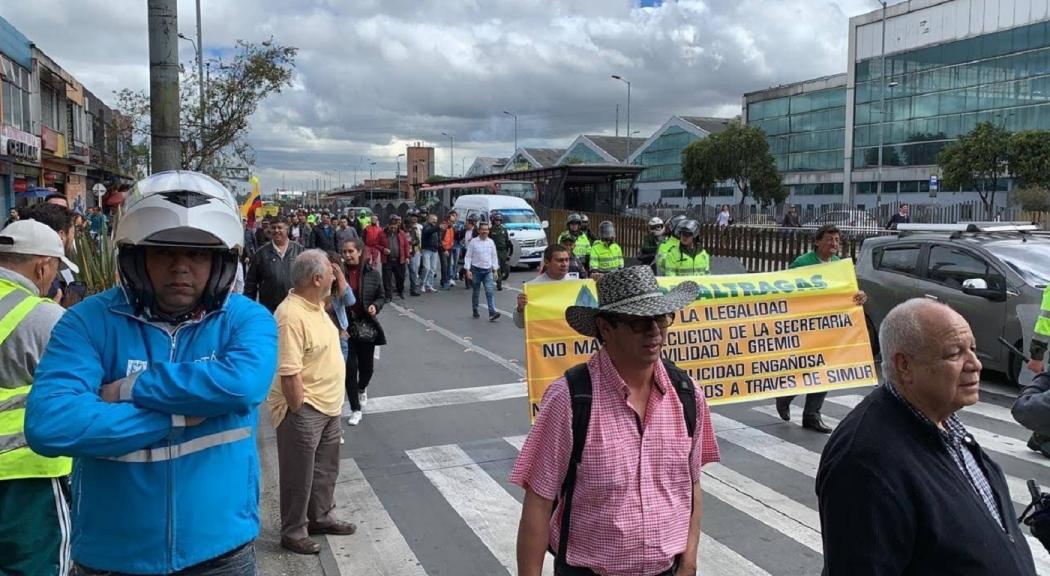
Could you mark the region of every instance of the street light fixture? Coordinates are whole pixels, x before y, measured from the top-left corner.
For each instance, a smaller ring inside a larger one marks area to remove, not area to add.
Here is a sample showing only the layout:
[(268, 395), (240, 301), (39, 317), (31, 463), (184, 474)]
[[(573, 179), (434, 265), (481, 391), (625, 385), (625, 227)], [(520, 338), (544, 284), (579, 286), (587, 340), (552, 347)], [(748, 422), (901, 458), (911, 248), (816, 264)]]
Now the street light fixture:
[(630, 154), (630, 140), (631, 136), (630, 123), (630, 113), (631, 91), (631, 83), (619, 75), (612, 75), (611, 78), (624, 82), (627, 86), (627, 105), (626, 118), (628, 138), (627, 139), (627, 152), (623, 163), (628, 163)]
[(514, 147), (515, 153), (518, 147), (517, 140), (517, 115), (510, 112), (504, 109), (503, 114), (508, 115), (512, 117), (514, 122)]
[(449, 176), (450, 178), (454, 177), (454, 137), (450, 134), (446, 132), (442, 132), (441, 134), (449, 138), (450, 142), (450, 171)]
[[(180, 32), (176, 35), (181, 39), (190, 42), (194, 49), (197, 66), (198, 75), (199, 109), (199, 118), (202, 142), (205, 123), (205, 93), (203, 64), (201, 48), (196, 41)], [(198, 25), (198, 38), (200, 37), (199, 23)]]

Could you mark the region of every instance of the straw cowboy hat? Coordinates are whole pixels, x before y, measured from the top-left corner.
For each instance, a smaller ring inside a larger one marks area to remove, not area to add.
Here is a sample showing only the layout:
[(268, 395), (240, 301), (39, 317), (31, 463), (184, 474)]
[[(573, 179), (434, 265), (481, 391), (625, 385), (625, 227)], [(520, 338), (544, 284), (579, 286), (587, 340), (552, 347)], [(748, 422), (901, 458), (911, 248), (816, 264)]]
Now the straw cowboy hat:
[(645, 317), (659, 316), (681, 310), (695, 300), (699, 290), (698, 284), (691, 281), (684, 281), (665, 293), (659, 287), (651, 269), (646, 266), (634, 266), (603, 275), (596, 283), (599, 303), (598, 308), (587, 306), (571, 306), (566, 309), (565, 315), (567, 323), (575, 330), (584, 336), (597, 337), (596, 317), (603, 313)]

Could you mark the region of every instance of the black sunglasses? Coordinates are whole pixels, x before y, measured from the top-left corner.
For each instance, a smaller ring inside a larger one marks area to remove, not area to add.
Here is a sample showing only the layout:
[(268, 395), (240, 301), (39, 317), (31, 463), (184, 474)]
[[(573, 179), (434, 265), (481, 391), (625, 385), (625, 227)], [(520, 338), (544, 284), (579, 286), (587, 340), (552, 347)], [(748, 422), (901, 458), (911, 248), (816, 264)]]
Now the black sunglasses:
[(675, 316), (672, 312), (664, 315), (645, 317), (617, 314), (603, 314), (602, 317), (615, 327), (621, 323), (626, 325), (635, 333), (640, 334), (649, 330), (654, 322), (659, 329), (666, 329), (674, 323)]

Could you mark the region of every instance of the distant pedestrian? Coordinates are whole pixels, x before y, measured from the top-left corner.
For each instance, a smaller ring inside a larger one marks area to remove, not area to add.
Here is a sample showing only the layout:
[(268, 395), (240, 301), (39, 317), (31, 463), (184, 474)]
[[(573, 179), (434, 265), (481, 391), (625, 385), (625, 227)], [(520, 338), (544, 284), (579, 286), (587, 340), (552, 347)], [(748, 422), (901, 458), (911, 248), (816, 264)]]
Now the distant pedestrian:
[(204, 174), (169, 170), (140, 180), (130, 194), (114, 235), (121, 285), (86, 299), (60, 319), (38, 367), (25, 409), (26, 439), (33, 450), (45, 456), (72, 456), (75, 469), (72, 497), (72, 556), (77, 576), (133, 574), (241, 575), (256, 562), (254, 542), (259, 532), (257, 490), (260, 481), (256, 433), (257, 411), (272, 381), (276, 363), (277, 331), (273, 317), (261, 306), (229, 291), (243, 238), (235, 198), (224, 186)]
[(649, 231), (643, 240), (638, 259), (641, 264), (646, 265), (654, 266), (655, 264), (657, 250), (663, 241), (664, 223), (662, 219), (658, 217), (654, 217), (649, 220)]
[(365, 245), (365, 254), (366, 260), (372, 268), (382, 275), (382, 263), (384, 258), (389, 252), (385, 230), (379, 223), (378, 215), (371, 215), (369, 218), (369, 224), (365, 229), (362, 237)]
[(570, 254), (568, 269), (567, 273), (570, 279), (585, 279), (589, 277), (587, 270), (576, 254), (575, 248), (576, 238), (570, 235), (562, 234), (559, 244), (569, 250)]
[(495, 243), (489, 236), (490, 226), (486, 221), (478, 224), (478, 236), (471, 241), (468, 245), (464, 260), (466, 268), (466, 278), (473, 283), (472, 298), (472, 314), (475, 319), (480, 318), (479, 309), (479, 290), (484, 287), (489, 315), (489, 320), (493, 322), (497, 321), (501, 315), (496, 309), (494, 301), (493, 277), (499, 273), (499, 259)]
[(331, 218), (326, 214), (321, 216), (319, 224), (312, 229), (311, 236), (311, 248), (319, 249), (325, 252), (331, 251), (335, 249), (335, 230), (332, 225)]
[(718, 215), (717, 220), (717, 224), (720, 229), (723, 229), (727, 227), (732, 224), (732, 218), (729, 206), (727, 205), (723, 205), (721, 210)]
[(4, 225), (5, 227), (13, 222), (18, 221), (20, 218), (19, 208), (12, 207), (9, 211), (9, 218), (5, 221)]
[(981, 365), (971, 328), (960, 314), (941, 303), (917, 297), (897, 306), (888, 313), (878, 328), (884, 381), (847, 415), (825, 445), (817, 472), (816, 485), (823, 538), (824, 572), (828, 576), (864, 574), (907, 575), (951, 574), (961, 576), (1036, 576), (1033, 558), (1017, 520), (1005, 476), (997, 463), (977, 444), (957, 415), (959, 409), (978, 403)]
[(404, 293), (406, 269), (410, 254), (410, 246), (408, 236), (401, 228), (401, 216), (394, 214), (389, 218), (386, 230), (387, 252), (383, 257), (383, 276), (386, 301), (393, 301), (393, 296), (395, 292), (401, 300), (406, 299)]
[[(569, 275), (569, 265), (572, 255), (570, 250), (561, 244), (555, 244), (547, 247), (543, 255), (543, 273), (529, 281), (525, 284), (538, 284), (562, 281), (572, 279)], [(529, 300), (524, 291), (518, 294), (513, 320), (516, 327), (524, 330), (525, 324), (524, 312)]]
[(458, 274), (463, 280), (465, 289), (470, 289), (472, 285), (466, 278), (466, 268), (463, 262), (462, 256), (465, 256), (466, 249), (472, 239), (476, 236), (477, 230), (478, 216), (473, 213), (467, 216), (464, 227), (456, 234), (456, 242), (460, 247), (461, 257), (459, 258), (460, 270)]
[(350, 220), (346, 216), (339, 218), (338, 225), (335, 232), (335, 248), (337, 249), (347, 241), (360, 237), (354, 227), (350, 225)]
[(701, 527), (701, 468), (721, 459), (707, 403), (686, 372), (661, 359), (661, 351), (676, 313), (694, 301), (699, 287), (688, 280), (669, 290), (662, 290), (648, 266), (636, 266), (604, 275), (597, 283), (598, 307), (571, 306), (564, 313), (569, 326), (586, 338), (596, 338), (602, 347), (585, 363), (570, 369), (544, 392), (539, 413), (511, 472), (510, 481), (525, 490), (517, 542), (518, 574), (539, 575), (548, 548), (555, 553), (554, 573), (559, 576), (606, 574), (677, 576), (696, 573)]
[(422, 264), (421, 245), (422, 228), (418, 221), (418, 212), (415, 208), (407, 210), (407, 218), (404, 227), (409, 239), (410, 249), (410, 258), (407, 265), (411, 296), (420, 296), (422, 292), (422, 279), (421, 268)]
[(567, 230), (563, 231), (559, 236), (559, 243), (564, 244), (564, 240), (568, 237), (573, 238), (574, 253), (580, 262), (586, 267), (588, 263), (587, 260), (590, 254), (591, 240), (588, 235), (584, 233), (582, 226), (584, 219), (584, 215), (579, 213), (574, 212), (569, 214), (567, 221)]
[(275, 311), (292, 287), (291, 270), (293, 262), (304, 249), (299, 243), (288, 239), (288, 221), (281, 216), (271, 221), (270, 230), (271, 241), (257, 250), (246, 274), (244, 295), (252, 300), (256, 299), (271, 312)]
[(385, 303), (381, 276), (363, 258), (363, 243), (359, 240), (353, 240), (343, 245), (342, 253), (347, 269), (347, 280), (356, 297), (356, 303), (349, 308), (348, 345), (349, 350), (346, 365), (345, 390), (352, 412), (347, 424), (354, 426), (362, 420), (362, 410), (368, 399), (367, 390), (374, 373), (374, 357), (376, 347), (385, 345), (387, 341), (383, 328), (377, 318)]
[(31, 451), (25, 440), (24, 408), (26, 396), (34, 384), (34, 374), (54, 329), (65, 310), (52, 300), (42, 296), (50, 287), (58, 271), (58, 261), (64, 258), (64, 247), (57, 233), (45, 224), (31, 220), (20, 220), (5, 226), (0, 232), (0, 327), (7, 332), (0, 340), (0, 440), (0, 503), (0, 574), (63, 576), (68, 572), (70, 539), (68, 495), (63, 478), (71, 473), (72, 461), (68, 458), (50, 458)]
[(509, 279), (510, 271), (510, 260), (513, 256), (514, 246), (507, 230), (503, 225), (503, 215), (498, 211), (492, 211), (490, 215), (491, 225), (489, 235), (495, 245), (499, 259), (499, 267), (496, 277), (496, 289), (501, 291), (503, 288), (503, 282)]
[(896, 230), (899, 224), (905, 224), (910, 223), (910, 215), (909, 217), (910, 206), (906, 203), (900, 205), (898, 212), (892, 216), (887, 225), (887, 230)]
[(454, 284), (451, 275), (450, 267), (451, 261), (451, 252), (454, 242), (454, 231), (450, 224), (450, 220), (447, 218), (440, 222), (439, 226), (440, 234), (439, 256), (440, 268), (440, 288), (443, 290), (449, 290)]
[(796, 206), (790, 205), (784, 217), (782, 223), (782, 227), (789, 228), (799, 228), (802, 226), (797, 211)]
[(611, 221), (602, 221), (598, 229), (600, 240), (591, 246), (590, 259), (590, 277), (597, 279), (603, 274), (616, 271), (624, 268), (625, 263), (621, 246), (616, 241), (616, 230)]
[(439, 254), (441, 247), (441, 230), (438, 224), (438, 217), (434, 213), (427, 216), (427, 224), (423, 226), (421, 238), (422, 260), (424, 272), (422, 283), (422, 292), (435, 292), (434, 282), (439, 272), (440, 259)]
[(356, 525), (335, 518), (334, 490), (339, 471), (339, 448), (342, 431), (339, 419), (344, 398), (345, 367), (341, 355), (338, 328), (326, 317), (324, 302), (330, 296), (335, 277), (333, 267), (324, 251), (310, 249), (297, 256), (292, 269), (293, 288), (275, 312), (279, 335), (278, 374), (267, 399), (272, 424), (276, 430), (280, 483), (281, 547), (299, 554), (318, 554), (322, 546), (308, 536), (323, 534), (348, 535), (356, 532)]

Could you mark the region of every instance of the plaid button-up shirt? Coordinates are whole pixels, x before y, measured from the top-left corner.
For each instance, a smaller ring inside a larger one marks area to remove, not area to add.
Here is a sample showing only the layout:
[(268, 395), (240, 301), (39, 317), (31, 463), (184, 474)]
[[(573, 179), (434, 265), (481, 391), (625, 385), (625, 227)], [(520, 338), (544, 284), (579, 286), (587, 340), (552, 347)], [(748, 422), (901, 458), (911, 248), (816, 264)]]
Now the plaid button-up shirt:
[[(670, 568), (675, 556), (685, 551), (692, 508), (692, 490), (704, 464), (719, 461), (720, 455), (706, 402), (699, 388), (696, 395), (697, 421), (693, 439), (688, 438), (682, 405), (661, 362), (656, 364), (655, 379), (643, 419), (639, 419), (627, 400), (629, 391), (603, 348), (588, 361), (593, 390), (591, 419), (575, 487), (567, 554), (567, 563), (606, 575), (645, 576), (658, 574)], [(572, 444), (572, 401), (565, 378), (555, 381), (543, 396), (542, 409), (511, 473), (510, 481), (551, 501), (557, 497), (568, 468)], [(563, 504), (560, 500), (550, 522), (550, 546), (557, 550)]]
[(956, 414), (952, 414), (945, 422), (943, 429), (937, 427), (935, 423), (915, 407), (887, 380), (884, 385), (895, 398), (901, 402), (921, 421), (936, 430), (950, 456), (958, 468), (967, 479), (990, 513), (1004, 531), (1006, 530), (1004, 522), (994, 493), (984, 472), (967, 446), (976, 444), (973, 437), (969, 434)]

